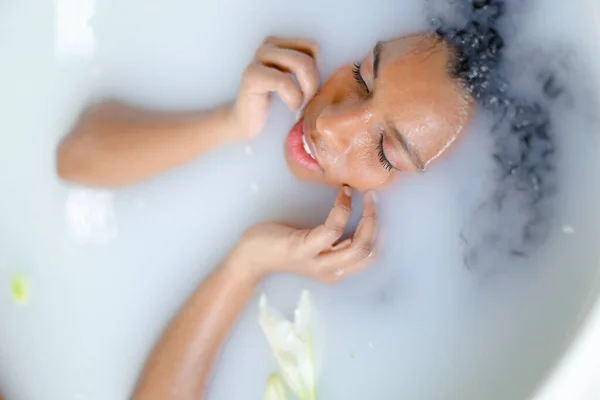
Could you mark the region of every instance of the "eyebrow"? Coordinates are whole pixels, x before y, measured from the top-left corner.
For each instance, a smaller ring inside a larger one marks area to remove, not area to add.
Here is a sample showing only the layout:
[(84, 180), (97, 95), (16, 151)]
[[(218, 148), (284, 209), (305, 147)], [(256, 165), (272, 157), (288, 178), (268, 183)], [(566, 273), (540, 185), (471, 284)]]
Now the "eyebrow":
[(373, 66), (373, 73), (374, 79), (377, 79), (378, 75), (381, 56), (383, 43), (381, 41), (377, 42), (373, 50), (374, 57)]
[(418, 154), (416, 152), (412, 146), (406, 139), (406, 138), (393, 124), (388, 122), (387, 124), (388, 128), (400, 143), (403, 148), (410, 158), (412, 162), (417, 168), (418, 170), (423, 171), (425, 170), (425, 164)]

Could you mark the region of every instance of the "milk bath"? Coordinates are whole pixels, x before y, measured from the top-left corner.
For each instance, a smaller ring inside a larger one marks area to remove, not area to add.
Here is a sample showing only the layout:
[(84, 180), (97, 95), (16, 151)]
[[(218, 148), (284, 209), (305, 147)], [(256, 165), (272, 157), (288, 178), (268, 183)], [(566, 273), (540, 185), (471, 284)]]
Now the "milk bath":
[[(191, 164), (147, 182), (119, 190), (94, 190), (61, 184), (54, 173), (54, 149), (87, 103), (106, 96), (117, 96), (142, 105), (171, 111), (211, 107), (234, 98), (243, 69), (264, 37), (270, 34), (312, 37), (321, 44), (320, 66), (324, 78), (342, 63), (360, 59), (378, 40), (429, 29), (429, 15), (445, 5), (415, 1), (308, 1), (293, 3), (266, 0), (203, 4), (188, 0), (30, 2), (7, 1), (0, 5), (0, 128), (3, 144), (0, 148), (0, 316), (0, 388), (7, 399), (127, 399), (147, 356), (171, 317), (203, 278), (226, 255), (246, 227), (261, 220), (284, 220), (304, 227), (321, 223), (333, 202), (336, 190), (295, 181), (284, 163), (283, 142), (296, 117), (278, 100), (265, 129), (256, 140), (214, 152)], [(505, 38), (514, 76), (508, 76), (515, 91), (536, 97), (535, 77), (549, 67), (565, 85), (565, 94), (551, 104), (552, 128), (560, 154), (557, 171), (558, 187), (546, 242), (525, 258), (492, 253), (495, 268), (465, 268), (462, 232), (494, 187), (490, 118), (482, 111), (457, 149), (422, 175), (402, 175), (395, 186), (379, 194), (382, 258), (368, 271), (331, 288), (293, 276), (274, 276), (263, 284), (271, 302), (290, 313), (303, 287), (311, 291), (318, 313), (320, 397), (324, 399), (525, 399), (535, 390), (565, 350), (589, 306), (590, 293), (596, 289), (598, 217), (598, 122), (594, 117), (598, 41), (590, 2), (539, 1), (515, 2), (511, 34)], [(241, 318), (218, 363), (211, 384), (209, 399), (261, 398), (274, 364), (259, 326), (256, 300)], [(10, 294), (10, 282), (15, 275), (26, 277), (29, 291), (27, 305), (15, 304)]]

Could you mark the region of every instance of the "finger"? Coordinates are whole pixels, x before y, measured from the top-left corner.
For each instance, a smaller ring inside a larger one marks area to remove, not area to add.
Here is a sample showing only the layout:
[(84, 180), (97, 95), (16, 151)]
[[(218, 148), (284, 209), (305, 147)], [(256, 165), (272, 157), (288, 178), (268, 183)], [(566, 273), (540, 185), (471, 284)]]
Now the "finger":
[(369, 256), (358, 262), (344, 268), (340, 268), (336, 269), (329, 273), (328, 278), (335, 280), (336, 282), (342, 279), (352, 276), (361, 272), (371, 266), (377, 259), (377, 252), (372, 252)]
[(343, 235), (346, 226), (351, 214), (351, 190), (348, 186), (344, 186), (339, 192), (333, 207), (328, 216), (325, 223), (315, 228), (308, 233), (305, 239), (306, 246), (314, 253), (318, 253), (329, 250), (334, 243)]
[(370, 254), (370, 255), (358, 262), (347, 267), (336, 270), (335, 272), (338, 276), (342, 277), (346, 277), (354, 275), (366, 269), (372, 265), (378, 258), (378, 252), (375, 248)]
[(350, 246), (341, 250), (328, 252), (319, 256), (317, 260), (321, 268), (335, 270), (346, 268), (363, 260), (371, 256), (374, 250), (375, 236), (377, 229), (377, 215), (375, 207), (374, 192), (369, 192), (365, 197), (365, 201), (362, 216)]
[(245, 94), (250, 96), (261, 95), (265, 95), (275, 91), (291, 110), (297, 110), (303, 102), (303, 94), (290, 75), (286, 73), (273, 68), (270, 68), (260, 63), (256, 62), (247, 67), (244, 77), (244, 86), (242, 90)]
[[(342, 279), (355, 275), (370, 267), (379, 259), (379, 255), (381, 251), (381, 244), (378, 240), (374, 249), (369, 256), (357, 263), (326, 271), (321, 271), (320, 277), (318, 279), (325, 283), (332, 284), (336, 283)], [(341, 243), (343, 243), (351, 240), (350, 238)]]
[(346, 248), (350, 246), (352, 242), (352, 240), (353, 239), (349, 238), (344, 240), (343, 241), (333, 245), (333, 246), (331, 249), (331, 251), (338, 251)]
[(270, 44), (277, 47), (282, 48), (298, 51), (305, 54), (314, 59), (316, 59), (318, 55), (319, 47), (317, 43), (311, 40), (306, 39), (278, 37), (274, 36), (270, 36), (265, 39), (264, 44)]
[(365, 196), (363, 208), (363, 213), (360, 221), (358, 225), (354, 236), (352, 245), (359, 249), (368, 250), (370, 254), (373, 252), (375, 243), (375, 238), (377, 231), (378, 222), (375, 201), (376, 192), (370, 191)]
[(256, 59), (267, 66), (274, 67), (284, 72), (288, 72), (293, 73), (296, 77), (304, 95), (304, 102), (306, 102), (316, 94), (319, 84), (319, 80), (317, 68), (314, 59), (301, 52), (294, 50), (269, 46), (263, 46), (257, 52)]
[[(327, 250), (320, 252), (319, 255), (327, 254), (333, 252), (339, 251), (348, 248), (352, 243), (352, 238), (349, 238), (337, 243), (335, 243)], [(312, 248), (310, 252), (313, 252)]]

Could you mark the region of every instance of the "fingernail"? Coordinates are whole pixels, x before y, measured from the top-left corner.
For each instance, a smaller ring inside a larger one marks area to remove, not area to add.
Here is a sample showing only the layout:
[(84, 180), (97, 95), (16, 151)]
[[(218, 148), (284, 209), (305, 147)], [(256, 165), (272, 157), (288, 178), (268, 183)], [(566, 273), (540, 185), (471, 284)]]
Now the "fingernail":
[(341, 269), (339, 269), (334, 272), (334, 273), (337, 278), (341, 277), (343, 275), (344, 271)]
[(376, 192), (375, 191), (371, 191), (370, 193), (372, 201), (374, 202), (372, 203), (377, 203), (378, 201), (378, 196)]
[(352, 193), (351, 188), (348, 186), (344, 186), (343, 191), (346, 196), (350, 197)]

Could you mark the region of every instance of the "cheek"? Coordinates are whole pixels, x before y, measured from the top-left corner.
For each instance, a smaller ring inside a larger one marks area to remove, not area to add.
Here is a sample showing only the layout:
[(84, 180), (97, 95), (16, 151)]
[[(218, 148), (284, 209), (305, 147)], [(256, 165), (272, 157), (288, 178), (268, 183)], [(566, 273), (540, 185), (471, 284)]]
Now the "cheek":
[(376, 145), (364, 143), (360, 147), (356, 145), (352, 152), (346, 156), (344, 180), (342, 181), (350, 186), (359, 190), (368, 190), (380, 188), (386, 184), (394, 174), (382, 167), (378, 160)]
[(304, 114), (319, 115), (322, 109), (331, 104), (336, 104), (341, 102), (348, 98), (355, 96), (356, 83), (352, 75), (352, 71), (351, 67), (343, 67), (336, 71), (323, 85), (315, 96), (311, 100), (308, 104)]
[(391, 181), (393, 174), (386, 171), (369, 168), (363, 168), (358, 173), (349, 175), (344, 182), (353, 188), (363, 191), (378, 189), (386, 186)]

